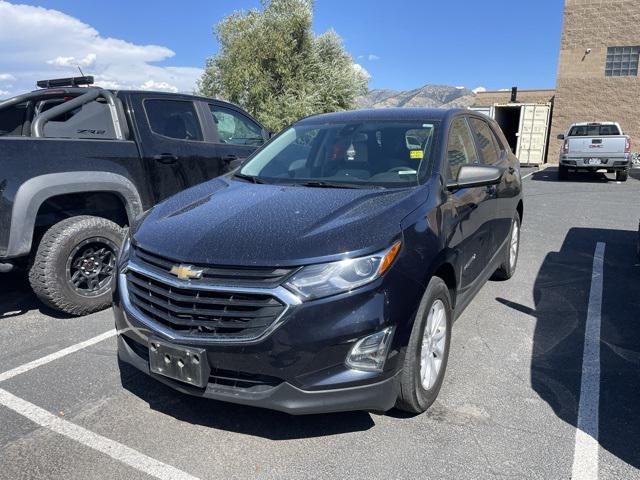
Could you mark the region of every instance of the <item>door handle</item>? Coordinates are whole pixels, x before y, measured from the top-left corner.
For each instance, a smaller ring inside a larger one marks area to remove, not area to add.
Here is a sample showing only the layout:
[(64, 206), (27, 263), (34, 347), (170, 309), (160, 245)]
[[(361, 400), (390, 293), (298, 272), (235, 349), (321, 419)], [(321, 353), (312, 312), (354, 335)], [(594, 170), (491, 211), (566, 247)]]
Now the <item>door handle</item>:
[(165, 164), (171, 164), (175, 163), (178, 159), (177, 155), (172, 154), (164, 153), (162, 154), (154, 155), (152, 158), (160, 163)]
[(222, 160), (229, 163), (234, 161), (237, 160), (238, 160), (238, 156), (234, 154), (230, 154), (225, 156), (224, 157), (223, 155)]

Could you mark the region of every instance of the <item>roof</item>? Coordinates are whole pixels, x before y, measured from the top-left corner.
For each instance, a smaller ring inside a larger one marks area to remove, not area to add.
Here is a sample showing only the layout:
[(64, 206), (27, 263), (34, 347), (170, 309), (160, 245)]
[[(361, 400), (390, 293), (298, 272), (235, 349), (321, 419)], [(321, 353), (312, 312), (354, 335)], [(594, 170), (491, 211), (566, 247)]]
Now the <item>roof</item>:
[(464, 112), (467, 110), (459, 109), (416, 108), (381, 108), (377, 109), (365, 109), (344, 111), (313, 115), (302, 119), (297, 123), (322, 123), (364, 121), (412, 121), (437, 120), (442, 120), (458, 112)]
[(571, 124), (571, 126), (580, 126), (599, 125), (618, 125), (617, 122), (607, 121), (601, 121), (599, 122), (579, 122)]

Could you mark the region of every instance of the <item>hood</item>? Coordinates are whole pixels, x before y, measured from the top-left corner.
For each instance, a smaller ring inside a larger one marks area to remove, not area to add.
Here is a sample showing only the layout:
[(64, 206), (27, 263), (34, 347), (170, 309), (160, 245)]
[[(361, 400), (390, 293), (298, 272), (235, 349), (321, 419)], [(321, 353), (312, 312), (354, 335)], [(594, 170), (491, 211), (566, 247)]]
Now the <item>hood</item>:
[(136, 244), (157, 254), (187, 263), (246, 266), (294, 266), (336, 259), (351, 253), (363, 254), (386, 248), (400, 235), (402, 219), (427, 199), (426, 188), (402, 189), (342, 189), (260, 184), (232, 180), (221, 177), (180, 193), (155, 207), (136, 228), (132, 238)]

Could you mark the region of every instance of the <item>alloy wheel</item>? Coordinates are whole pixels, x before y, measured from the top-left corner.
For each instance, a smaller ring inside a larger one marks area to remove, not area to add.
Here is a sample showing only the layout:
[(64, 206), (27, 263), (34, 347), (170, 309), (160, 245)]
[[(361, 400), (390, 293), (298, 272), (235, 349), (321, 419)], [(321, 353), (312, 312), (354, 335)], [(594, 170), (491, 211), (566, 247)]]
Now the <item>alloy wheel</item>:
[(432, 389), (437, 380), (443, 363), (446, 343), (447, 325), (446, 309), (442, 300), (436, 299), (430, 309), (424, 329), (421, 352), (420, 365), (420, 376), (422, 387), (426, 390)]

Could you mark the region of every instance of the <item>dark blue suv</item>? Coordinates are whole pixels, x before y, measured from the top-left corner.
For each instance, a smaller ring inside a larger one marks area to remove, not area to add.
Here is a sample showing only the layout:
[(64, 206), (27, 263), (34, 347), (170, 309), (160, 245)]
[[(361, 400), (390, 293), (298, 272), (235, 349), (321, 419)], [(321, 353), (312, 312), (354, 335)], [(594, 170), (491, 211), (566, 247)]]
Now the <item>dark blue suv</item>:
[(466, 110), (384, 109), (323, 114), (303, 119), (278, 135), (234, 172), (179, 193), (150, 210), (131, 232), (120, 253), (114, 303), (120, 359), (179, 391), (205, 397), (301, 414), (350, 410), (385, 411), (395, 406), (417, 414), (430, 407), (440, 390), (447, 364), (452, 324), (489, 277), (510, 278), (516, 269), (523, 207), (519, 164), (498, 126), (489, 118)]

